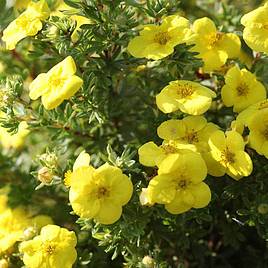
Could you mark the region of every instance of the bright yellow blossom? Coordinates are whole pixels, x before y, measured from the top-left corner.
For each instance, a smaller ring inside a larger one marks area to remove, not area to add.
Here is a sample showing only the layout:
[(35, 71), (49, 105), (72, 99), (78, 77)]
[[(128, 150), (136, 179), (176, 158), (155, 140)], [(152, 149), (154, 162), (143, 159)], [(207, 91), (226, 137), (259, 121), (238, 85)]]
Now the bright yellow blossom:
[(219, 32), (216, 27), (213, 21), (206, 17), (199, 19), (195, 20), (192, 27), (193, 35), (191, 39), (187, 43), (196, 45), (190, 50), (199, 53), (199, 57), (205, 62), (203, 67), (205, 72), (215, 71), (221, 68), (221, 66), (225, 64), (228, 58), (234, 58), (240, 56), (240, 50), (241, 44), (240, 40), (238, 36), (232, 33), (227, 33)]
[(153, 24), (145, 25), (140, 33), (140, 35), (131, 40), (128, 46), (128, 50), (133, 57), (140, 58), (146, 58), (150, 59), (157, 60), (161, 59), (173, 53), (175, 46), (185, 42), (185, 38), (189, 30), (189, 24), (188, 20), (178, 15), (172, 15), (164, 18), (162, 24), (158, 26)]
[(46, 19), (49, 15), (50, 11), (47, 4), (45, 0), (41, 0), (38, 2), (32, 2), (28, 5), (26, 10), (17, 18), (9, 24), (7, 28), (3, 31), (3, 35), (2, 39), (6, 42), (6, 48), (10, 50), (14, 49), (17, 43), (21, 40), (28, 36), (33, 36), (37, 34), (42, 28), (42, 23), (41, 21)]
[(157, 131), (159, 137), (165, 140), (175, 140), (177, 148), (193, 150), (194, 151), (199, 151), (200, 153), (208, 151), (208, 140), (211, 134), (218, 129), (218, 126), (212, 123), (207, 123), (206, 117), (200, 116), (188, 116), (181, 120), (174, 120), (174, 119), (163, 122), (158, 128)]
[(205, 162), (199, 154), (194, 152), (189, 152), (182, 154), (175, 154), (171, 155), (165, 160), (162, 168), (159, 168), (159, 174), (150, 181), (147, 192), (148, 203), (152, 204), (154, 203), (165, 204), (165, 208), (172, 214), (177, 214), (185, 212), (193, 208), (201, 208), (207, 206), (211, 199), (211, 193), (208, 185), (203, 182), (207, 174), (207, 170)]
[(95, 169), (91, 166), (86, 166), (83, 164), (72, 172), (70, 180), (70, 189), (69, 196), (70, 202), (75, 213), (81, 217), (86, 218), (93, 218), (97, 221), (103, 224), (111, 224), (117, 221), (120, 217), (122, 213), (122, 206), (128, 203), (132, 195), (133, 190), (133, 186), (130, 179), (122, 173), (121, 169), (110, 165), (106, 163), (97, 169)]
[(268, 158), (268, 109), (264, 109), (255, 113), (248, 125), (250, 131), (249, 134), (249, 143), (250, 147), (256, 150), (258, 154), (263, 155), (267, 158)]
[[(4, 148), (8, 149), (15, 148), (13, 149), (18, 149), (23, 146), (26, 137), (29, 133), (27, 122), (23, 121), (19, 124), (18, 131), (18, 132), (12, 135), (12, 134), (8, 132), (5, 128), (1, 127), (0, 128), (0, 142)], [(0, 115), (3, 116), (3, 114)]]
[(21, 243), (19, 249), (23, 256), (23, 261), (25, 265), (29, 268), (71, 268), (77, 258), (77, 254), (75, 248), (77, 241), (75, 233), (64, 228), (54, 225), (48, 225), (43, 227), (39, 236), (37, 236), (31, 240), (27, 241)]
[(164, 88), (156, 97), (156, 103), (158, 107), (162, 112), (166, 113), (170, 113), (179, 110), (185, 113), (193, 115), (200, 115), (206, 112), (210, 107), (212, 102), (212, 98), (216, 97), (216, 93), (206, 87), (199, 84), (200, 83), (184, 80), (176, 80), (178, 81), (173, 81), (169, 83), (169, 85)]
[(222, 176), (226, 173), (231, 177), (236, 180), (240, 179), (251, 174), (253, 168), (251, 159), (249, 155), (244, 151), (245, 143), (242, 136), (238, 133), (234, 131), (227, 131), (226, 134), (222, 131), (218, 130), (211, 135), (209, 139), (209, 146), (211, 150), (210, 153), (204, 154), (205, 158), (208, 169), (208, 173), (214, 176), (218, 177)]
[(265, 4), (265, 5), (254, 10), (244, 15), (241, 19), (241, 24), (245, 26), (243, 33), (243, 38), (249, 47), (258, 52), (263, 52), (268, 53), (268, 19), (267, 21), (268, 13), (268, 3)]
[(31, 99), (35, 100), (41, 96), (42, 96), (42, 102), (45, 108), (49, 110), (53, 109), (60, 105), (64, 100), (68, 99), (74, 95), (79, 89), (83, 85), (83, 80), (79, 77), (75, 75), (76, 67), (73, 57), (69, 56), (61, 62), (56, 65), (46, 73), (39, 74), (32, 82), (29, 87), (30, 91), (29, 95)]
[(261, 101), (254, 104), (250, 106), (246, 109), (239, 113), (237, 117), (237, 121), (238, 121), (245, 126), (248, 126), (253, 117), (256, 113), (256, 112), (267, 109), (268, 107), (268, 99)]
[(228, 107), (233, 106), (234, 112), (239, 112), (245, 109), (251, 105), (263, 100), (266, 99), (266, 90), (264, 86), (257, 80), (255, 75), (245, 69), (240, 70), (236, 65), (230, 69), (225, 76), (225, 84), (222, 89), (221, 92), (223, 103)]

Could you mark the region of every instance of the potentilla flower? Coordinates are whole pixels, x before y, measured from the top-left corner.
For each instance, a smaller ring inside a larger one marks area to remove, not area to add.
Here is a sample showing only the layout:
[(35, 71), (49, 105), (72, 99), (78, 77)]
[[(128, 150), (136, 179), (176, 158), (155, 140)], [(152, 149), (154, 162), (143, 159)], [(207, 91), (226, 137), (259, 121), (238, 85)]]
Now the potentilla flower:
[(169, 85), (164, 88), (156, 97), (156, 103), (158, 107), (162, 112), (166, 113), (170, 113), (179, 110), (185, 113), (193, 115), (200, 115), (206, 112), (210, 107), (212, 102), (212, 98), (215, 98), (216, 96), (215, 92), (206, 87), (199, 84), (200, 83), (184, 80), (176, 80), (178, 81), (173, 81), (169, 83)]
[(245, 143), (242, 136), (238, 133), (234, 131), (228, 131), (225, 133), (219, 130), (213, 133), (210, 137), (208, 142), (210, 149), (210, 153), (204, 154), (205, 159), (208, 169), (208, 173), (214, 176), (218, 177), (222, 176), (226, 173), (231, 177), (236, 180), (240, 179), (251, 174), (253, 167), (251, 159), (249, 155), (244, 151)]
[(31, 240), (27, 241), (21, 243), (19, 249), (23, 256), (23, 261), (25, 265), (29, 268), (63, 268), (71, 268), (77, 258), (77, 254), (75, 248), (77, 241), (75, 233), (64, 228), (54, 225), (47, 225), (41, 229), (40, 235), (35, 237)]
[(210, 136), (214, 131), (218, 130), (218, 126), (212, 123), (207, 123), (206, 117), (200, 116), (188, 116), (181, 120), (176, 120), (172, 119), (164, 122), (158, 127), (157, 132), (159, 137), (165, 140), (175, 140), (177, 148), (187, 149), (200, 152), (200, 153), (208, 151), (208, 140)]
[(211, 193), (208, 185), (203, 182), (207, 174), (207, 170), (205, 162), (199, 154), (194, 152), (188, 152), (183, 154), (174, 154), (169, 156), (164, 162), (161, 168), (159, 168), (159, 174), (150, 181), (147, 190), (148, 203), (151, 204), (155, 203), (164, 204), (167, 211), (173, 214), (177, 214), (185, 212), (193, 208), (201, 208), (207, 206), (211, 199)]
[(241, 24), (245, 26), (243, 33), (243, 38), (249, 47), (253, 49), (255, 51), (268, 53), (268, 23), (267, 19), (268, 15), (268, 4), (266, 3), (265, 5), (254, 10), (244, 15), (241, 19)]
[(63, 101), (68, 99), (71, 97), (79, 90), (83, 83), (83, 80), (79, 77), (75, 75), (76, 71), (76, 67), (73, 57), (69, 56), (61, 62), (56, 65), (46, 73), (39, 74), (32, 82), (29, 87), (30, 91), (29, 95), (31, 99), (35, 100), (42, 96), (42, 102), (45, 108), (49, 110), (53, 109), (60, 105)]
[(257, 151), (258, 154), (263, 155), (267, 158), (268, 158), (268, 109), (264, 109), (255, 113), (248, 125), (250, 131), (249, 134), (249, 146)]
[(243, 126), (248, 126), (254, 115), (259, 111), (260, 111), (264, 110), (268, 108), (268, 99), (265, 99), (265, 100), (258, 102), (250, 106), (244, 110), (240, 113), (238, 115), (236, 121), (240, 122), (238, 123), (245, 125)]
[(128, 50), (132, 56), (139, 58), (146, 58), (150, 59), (157, 60), (161, 59), (173, 53), (175, 46), (185, 42), (185, 38), (189, 30), (189, 24), (188, 20), (178, 15), (172, 15), (164, 18), (161, 25), (152, 25), (154, 24), (145, 25), (140, 33), (140, 35), (131, 40), (128, 46)]
[(14, 49), (17, 43), (21, 40), (28, 36), (33, 36), (37, 34), (42, 28), (42, 20), (48, 18), (50, 11), (47, 4), (45, 0), (41, 0), (37, 2), (30, 2), (28, 5), (26, 10), (17, 18), (9, 24), (7, 28), (3, 31), (3, 35), (2, 39), (6, 44), (6, 48), (10, 50)]
[(229, 70), (225, 76), (225, 84), (222, 89), (221, 92), (223, 103), (228, 107), (234, 106), (233, 107), (234, 112), (239, 112), (245, 109), (251, 105), (257, 102), (262, 101), (266, 99), (266, 90), (262, 83), (258, 81), (255, 75), (245, 69), (240, 70), (236, 65)]
[(70, 189), (69, 196), (70, 202), (75, 213), (81, 217), (86, 218), (94, 219), (98, 222), (104, 224), (111, 224), (117, 221), (121, 217), (122, 211), (122, 206), (128, 203), (132, 195), (133, 187), (131, 180), (127, 176), (122, 173), (121, 169), (110, 165), (106, 163), (97, 169), (95, 169), (91, 166), (86, 166), (82, 165), (73, 171), (70, 178)]
[(233, 33), (229, 33), (219, 32), (216, 27), (213, 21), (206, 17), (199, 19), (195, 20), (193, 24), (192, 29), (194, 35), (189, 39), (188, 43), (196, 45), (190, 50), (199, 53), (199, 56), (204, 62), (203, 70), (207, 72), (218, 70), (225, 64), (228, 58), (234, 58), (240, 56), (240, 51), (241, 43), (239, 37)]

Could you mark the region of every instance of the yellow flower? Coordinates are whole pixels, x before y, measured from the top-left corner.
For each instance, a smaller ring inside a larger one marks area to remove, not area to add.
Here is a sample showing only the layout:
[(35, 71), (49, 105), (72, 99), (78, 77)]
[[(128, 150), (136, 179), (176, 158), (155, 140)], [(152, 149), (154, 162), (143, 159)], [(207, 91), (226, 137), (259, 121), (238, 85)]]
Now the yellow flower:
[(249, 143), (250, 147), (256, 150), (258, 154), (263, 155), (267, 158), (268, 158), (268, 109), (264, 109), (255, 113), (248, 125), (250, 131), (249, 134)]
[[(18, 131), (18, 132), (12, 135), (12, 134), (8, 132), (5, 128), (1, 127), (0, 128), (0, 141), (3, 147), (8, 149), (13, 148), (18, 149), (24, 145), (24, 142), (26, 137), (29, 133), (27, 122), (23, 121), (19, 124)], [(2, 117), (5, 115), (1, 114)]]
[(225, 84), (222, 89), (221, 92), (223, 103), (228, 107), (234, 106), (233, 107), (234, 112), (239, 112), (245, 109), (251, 105), (263, 100), (266, 99), (266, 90), (264, 86), (257, 80), (255, 75), (245, 69), (240, 70), (236, 65), (229, 70), (225, 76)]
[(208, 151), (208, 140), (211, 134), (218, 129), (218, 126), (212, 123), (207, 123), (206, 117), (200, 116), (188, 116), (181, 120), (169, 120), (164, 122), (158, 127), (157, 132), (159, 137), (165, 140), (176, 140), (176, 147), (182, 149), (187, 149), (195, 151), (199, 151), (200, 153)]
[(60, 268), (62, 267), (67, 268), (71, 268), (77, 258), (77, 254), (75, 248), (77, 241), (75, 233), (64, 228), (54, 225), (48, 225), (43, 227), (39, 236), (37, 236), (31, 240), (27, 241), (21, 243), (19, 249), (23, 256), (23, 261), (25, 265), (29, 268)]
[(244, 110), (240, 113), (238, 114), (237, 119), (236, 121), (241, 122), (239, 123), (245, 125), (243, 126), (248, 126), (249, 124), (256, 112), (267, 109), (268, 107), (268, 99), (261, 101), (250, 106)]
[(152, 25), (154, 24), (145, 25), (140, 33), (140, 35), (131, 40), (128, 46), (128, 50), (133, 57), (140, 58), (146, 58), (150, 59), (157, 60), (161, 59), (173, 53), (175, 46), (185, 42), (185, 37), (189, 30), (189, 24), (188, 20), (178, 15), (172, 15), (164, 18), (161, 25)]
[(241, 19), (241, 24), (245, 26), (243, 33), (243, 37), (248, 46), (254, 50), (259, 52), (263, 52), (268, 53), (268, 23), (267, 19), (268, 15), (268, 3), (265, 4), (265, 5), (254, 10), (244, 15)]
[(169, 83), (169, 85), (164, 88), (156, 97), (156, 103), (158, 107), (162, 112), (166, 113), (170, 113), (179, 110), (185, 113), (193, 115), (199, 115), (204, 113), (210, 108), (212, 100), (217, 95), (211, 90), (203, 86), (198, 83), (185, 80), (176, 80), (178, 81), (173, 81)]
[(83, 85), (83, 80), (79, 77), (75, 75), (76, 67), (73, 57), (69, 56), (61, 62), (56, 65), (46, 73), (39, 74), (32, 82), (29, 87), (30, 91), (29, 95), (31, 99), (35, 100), (41, 96), (42, 96), (42, 102), (45, 108), (49, 110), (53, 109), (60, 105), (64, 100), (68, 99), (74, 95), (79, 89)]
[(6, 48), (10, 50), (14, 49), (17, 43), (21, 40), (28, 36), (33, 36), (37, 34), (42, 28), (42, 23), (41, 21), (46, 19), (49, 15), (50, 11), (47, 4), (45, 0), (41, 0), (38, 2), (30, 2), (26, 10), (17, 18), (9, 24), (7, 28), (3, 31), (3, 35), (2, 39), (6, 42)]
[(74, 212), (81, 217), (86, 218), (94, 219), (102, 224), (111, 224), (117, 221), (120, 217), (122, 213), (122, 206), (128, 203), (132, 195), (133, 187), (130, 179), (122, 173), (121, 169), (111, 166), (107, 163), (96, 169), (91, 166), (82, 166), (73, 171), (72, 173), (69, 197)]
[(216, 27), (213, 21), (206, 17), (199, 19), (195, 20), (192, 27), (193, 34), (192, 38), (187, 42), (190, 44), (196, 44), (191, 50), (199, 53), (199, 57), (204, 61), (204, 71), (208, 72), (220, 69), (221, 66), (225, 64), (228, 58), (234, 58), (239, 56), (240, 52), (241, 43), (239, 37), (232, 33), (227, 33), (219, 32)]
[(244, 151), (245, 143), (242, 136), (238, 133), (234, 131), (228, 131), (225, 133), (219, 130), (214, 132), (209, 139), (210, 153), (204, 154), (206, 162), (208, 169), (208, 173), (214, 176), (218, 177), (222, 176), (226, 173), (231, 177), (236, 180), (240, 179), (251, 174), (253, 168), (251, 159), (249, 155)]
[(206, 164), (200, 155), (194, 152), (190, 152), (182, 154), (174, 154), (165, 159), (162, 168), (159, 168), (159, 174), (151, 180), (148, 186), (147, 194), (149, 203), (154, 203), (165, 204), (165, 208), (172, 214), (177, 214), (185, 212), (193, 208), (201, 208), (207, 206), (211, 199), (211, 193), (209, 187), (202, 181), (206, 178), (207, 172)]

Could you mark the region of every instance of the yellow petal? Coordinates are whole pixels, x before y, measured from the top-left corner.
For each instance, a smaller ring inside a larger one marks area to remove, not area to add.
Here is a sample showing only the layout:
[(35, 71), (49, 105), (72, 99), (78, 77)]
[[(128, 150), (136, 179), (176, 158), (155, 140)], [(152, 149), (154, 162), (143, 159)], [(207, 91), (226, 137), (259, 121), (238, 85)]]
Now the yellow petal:
[(199, 19), (198, 19), (194, 21), (193, 26), (193, 31), (199, 34), (204, 36), (205, 35), (209, 34), (214, 33), (217, 31), (216, 27), (213, 21), (210, 19), (206, 17), (203, 18)]
[(174, 140), (184, 136), (185, 132), (185, 127), (182, 121), (180, 120), (168, 120), (164, 122), (157, 128), (157, 133), (160, 138), (167, 140)]
[(74, 171), (81, 167), (86, 167), (90, 165), (90, 155), (83, 150), (79, 155), (75, 161), (73, 167), (73, 169)]
[(226, 144), (229, 149), (233, 151), (244, 150), (245, 144), (245, 143), (242, 136), (237, 132), (233, 130), (231, 131), (227, 131), (226, 134)]
[(33, 80), (29, 86), (30, 91), (29, 94), (30, 98), (34, 100), (35, 100), (48, 91), (47, 84), (47, 74), (43, 73), (41, 74), (40, 74)]
[(200, 183), (195, 185), (190, 186), (189, 192), (190, 191), (194, 197), (194, 202), (193, 207), (196, 208), (202, 208), (208, 205), (211, 199), (211, 193), (210, 189), (207, 184), (206, 184), (203, 182)]
[(116, 222), (121, 217), (122, 211), (122, 207), (109, 201), (106, 201), (102, 203), (99, 212), (95, 217), (96, 221), (97, 221), (102, 224), (112, 224)]
[(182, 196), (180, 192), (177, 192), (175, 197), (171, 203), (165, 205), (165, 208), (169, 213), (174, 214), (180, 214), (185, 212), (191, 209), (191, 206), (183, 202)]

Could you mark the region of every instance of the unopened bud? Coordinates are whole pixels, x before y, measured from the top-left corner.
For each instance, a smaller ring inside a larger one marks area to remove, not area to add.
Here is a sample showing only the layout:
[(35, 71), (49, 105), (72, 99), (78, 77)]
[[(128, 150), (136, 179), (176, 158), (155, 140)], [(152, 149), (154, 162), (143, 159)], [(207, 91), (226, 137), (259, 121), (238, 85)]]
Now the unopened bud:
[(40, 162), (41, 160), (44, 164), (44, 166), (46, 166), (52, 169), (57, 167), (58, 165), (58, 158), (56, 154), (54, 153), (45, 153), (40, 156)]
[(145, 256), (142, 260), (142, 264), (147, 268), (154, 268), (155, 266), (155, 262), (153, 258), (147, 255), (148, 256)]
[[(25, 241), (32, 239), (35, 235), (36, 237), (37, 231), (38, 230), (34, 227), (28, 227), (28, 228), (24, 230), (22, 240)], [(1, 265), (0, 267), (1, 268)]]
[(268, 212), (268, 204), (264, 203), (262, 204), (260, 204), (257, 209), (259, 210), (257, 211), (261, 214), (267, 214)]
[(44, 184), (50, 184), (53, 178), (53, 175), (51, 171), (46, 167), (41, 168), (38, 172), (38, 180)]

